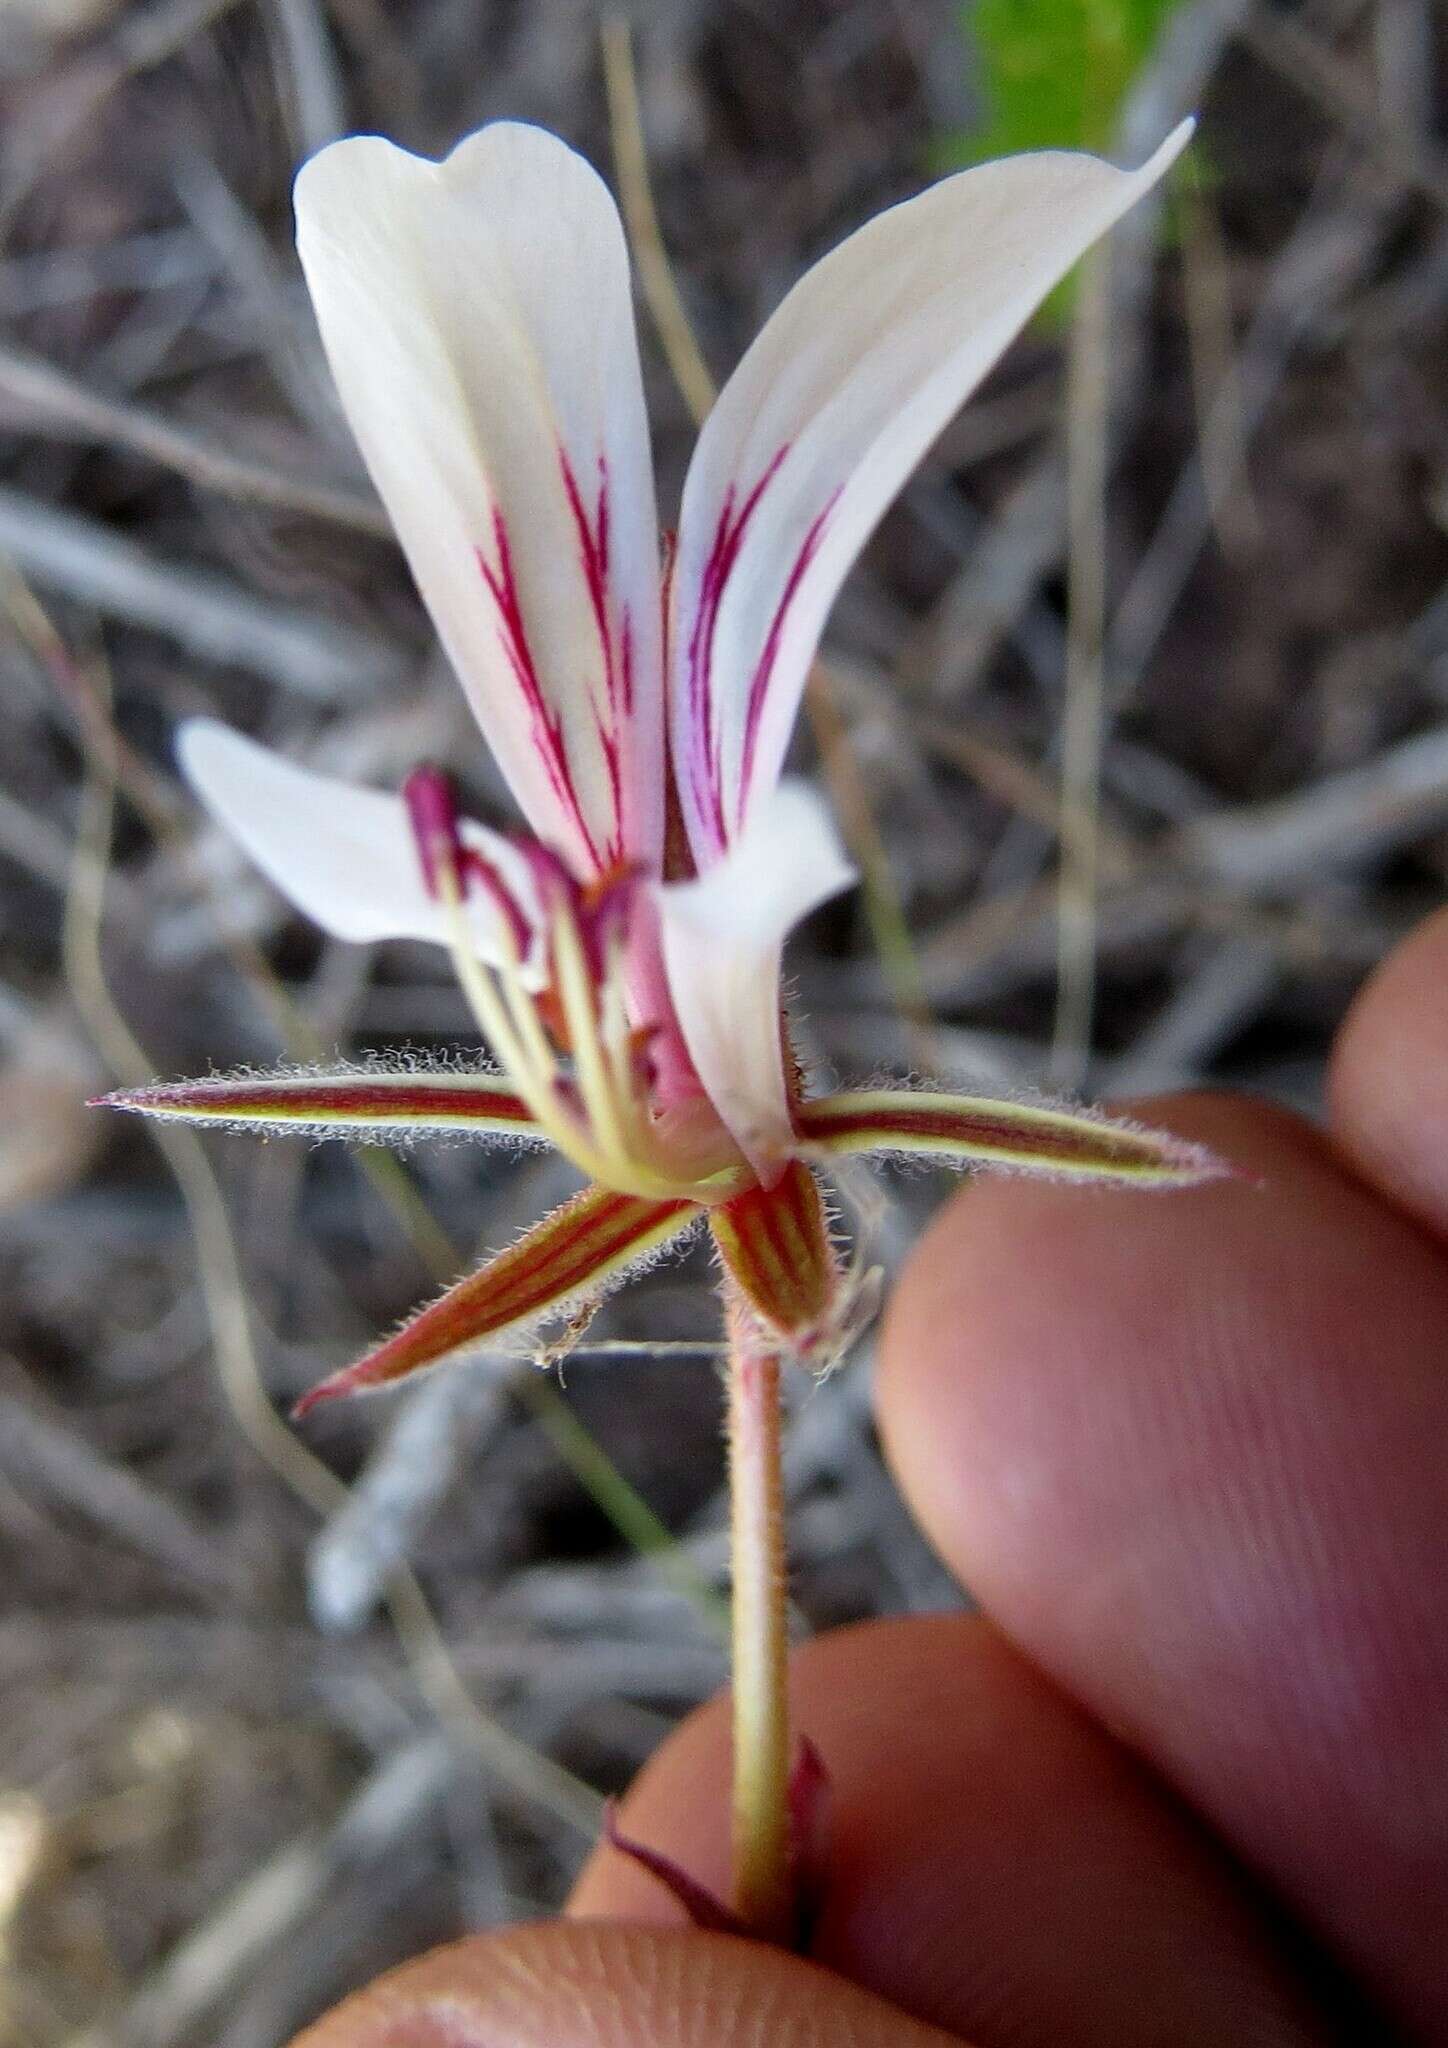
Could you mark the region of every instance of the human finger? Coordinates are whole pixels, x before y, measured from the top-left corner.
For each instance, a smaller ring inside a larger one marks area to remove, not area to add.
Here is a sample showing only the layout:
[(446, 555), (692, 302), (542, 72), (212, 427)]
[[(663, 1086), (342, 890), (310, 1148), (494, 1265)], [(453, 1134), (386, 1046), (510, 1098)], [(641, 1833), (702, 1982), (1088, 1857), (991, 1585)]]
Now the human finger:
[(1448, 1439), (1448, 1264), (1419, 1230), (1353, 1180), (1319, 1136), (1287, 1116), (1242, 1101), (1198, 1097), (1150, 1107), (1150, 1117), (1220, 1151), (1254, 1178), (1164, 1197), (1100, 1196), (1020, 1181), (976, 1184), (948, 1205), (909, 1264), (888, 1317), (879, 1400), (886, 1445), (914, 1508), (944, 1556), (1026, 1654), (1150, 1762), (1405, 2023), (1436, 2039), (1448, 2032), (1441, 1932), (1448, 1919), (1448, 1537), (1443, 1508), (1443, 1445)]
[[(993, 2048), (1156, 2048), (1156, 2044), (1301, 2043), (1320, 2039), (1286, 1965), (1235, 1873), (1143, 1769), (976, 1616), (907, 1617), (836, 1632), (805, 1645), (793, 1660), (791, 1706), (795, 1723), (818, 1748), (829, 1772), (832, 1820), (825, 1897), (811, 1955), (915, 2014)], [(623, 1830), (678, 1861), (714, 1891), (728, 1889), (728, 1702), (716, 1701), (675, 1732), (632, 1788), (622, 1813)], [(680, 1909), (647, 1873), (605, 1844), (584, 1870), (571, 1912), (676, 1925)]]
[(1329, 1073), (1329, 1096), (1335, 1138), (1360, 1173), (1440, 1235), (1448, 1232), (1448, 910), (1430, 918), (1388, 956), (1357, 997), (1338, 1036)]
[(727, 1937), (674, 1930), (579, 1922), (552, 1922), (521, 1926), (442, 1948), (385, 1975), (298, 2036), (292, 2048), (710, 2048), (727, 2039), (733, 2048), (962, 2048), (957, 2038), (924, 2026), (834, 1975), (775, 1949)]

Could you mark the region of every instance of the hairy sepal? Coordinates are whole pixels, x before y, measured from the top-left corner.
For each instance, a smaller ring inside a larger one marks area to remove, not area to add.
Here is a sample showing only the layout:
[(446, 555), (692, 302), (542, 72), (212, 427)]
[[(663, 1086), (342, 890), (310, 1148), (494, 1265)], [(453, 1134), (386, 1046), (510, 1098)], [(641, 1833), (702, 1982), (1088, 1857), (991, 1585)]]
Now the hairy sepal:
[(360, 1361), (320, 1382), (297, 1403), (293, 1416), (299, 1420), (321, 1401), (394, 1383), (493, 1337), (516, 1336), (605, 1293), (629, 1272), (679, 1240), (693, 1227), (701, 1212), (693, 1202), (648, 1200), (593, 1186), (582, 1191), (474, 1273), (461, 1280)]
[(869, 1152), (935, 1158), (967, 1168), (1018, 1172), (1071, 1181), (1092, 1181), (1155, 1188), (1179, 1188), (1230, 1176), (1233, 1170), (1205, 1148), (1166, 1132), (1089, 1110), (1043, 1103), (891, 1089), (839, 1092), (802, 1104), (796, 1114), (801, 1143), (823, 1156)]
[(821, 1189), (808, 1165), (793, 1159), (770, 1188), (758, 1185), (709, 1211), (710, 1228), (725, 1272), (768, 1340), (813, 1363), (828, 1364), (836, 1347), (845, 1291)]
[(414, 1070), (360, 1067), (320, 1071), (287, 1069), (261, 1073), (242, 1073), (121, 1090), (99, 1099), (98, 1104), (158, 1118), (251, 1131), (404, 1142), (416, 1136), (443, 1134), (539, 1142), (543, 1138), (521, 1097), (502, 1076), (438, 1065)]

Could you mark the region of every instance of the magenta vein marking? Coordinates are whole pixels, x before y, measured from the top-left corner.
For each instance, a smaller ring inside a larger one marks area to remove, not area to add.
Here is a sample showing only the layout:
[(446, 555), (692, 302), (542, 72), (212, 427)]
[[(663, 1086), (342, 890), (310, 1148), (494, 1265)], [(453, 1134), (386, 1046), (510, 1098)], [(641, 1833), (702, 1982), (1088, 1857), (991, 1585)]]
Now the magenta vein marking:
[(736, 825), (740, 824), (752, 777), (763, 712), (788, 615), (823, 539), (825, 530), (844, 486), (836, 487), (808, 529), (795, 558), (775, 610), (751, 682), (747, 702)]
[(558, 452), (564, 486), (579, 545), (580, 558), (604, 664), (604, 687), (609, 709), (608, 723), (595, 712), (595, 722), (610, 787), (614, 824), (609, 851), (616, 858), (621, 855), (623, 836), (621, 756), (621, 725), (632, 710), (632, 654), (625, 610), (622, 649), (616, 648), (609, 616), (610, 522), (607, 458), (602, 452), (598, 458), (598, 494), (596, 508), (591, 519), (566, 450), (560, 445)]
[(608, 615), (609, 511), (606, 456), (598, 457), (599, 492), (595, 514), (591, 519), (567, 453), (561, 446), (558, 455), (567, 499), (577, 535), (582, 566), (605, 667), (605, 689), (611, 705), (615, 700), (615, 651)]
[(699, 810), (708, 819), (720, 848), (726, 841), (719, 750), (715, 727), (712, 676), (714, 642), (723, 594), (738, 559), (746, 532), (762, 497), (790, 450), (788, 441), (779, 447), (736, 513), (734, 486), (725, 489), (714, 539), (701, 576), (698, 602), (688, 645), (690, 728), (689, 778)]
[(515, 574), (506, 524), (500, 509), (493, 508), (493, 532), (499, 567), (494, 571), (481, 548), (474, 549), (479, 568), (497, 610), (502, 645), (532, 718), (532, 742), (556, 797), (572, 819), (591, 861), (599, 867), (597, 848), (587, 824), (568, 768), (560, 718), (549, 710), (532, 655)]

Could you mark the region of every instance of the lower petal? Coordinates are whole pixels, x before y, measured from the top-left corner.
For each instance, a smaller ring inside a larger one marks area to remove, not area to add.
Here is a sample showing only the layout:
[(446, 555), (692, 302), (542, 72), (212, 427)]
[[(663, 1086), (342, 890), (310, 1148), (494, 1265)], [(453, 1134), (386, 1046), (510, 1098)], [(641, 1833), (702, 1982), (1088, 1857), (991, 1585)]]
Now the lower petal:
[(663, 952), (673, 1008), (695, 1070), (723, 1122), (762, 1180), (772, 1180), (793, 1145), (793, 1130), (781, 1028), (780, 981), (783, 941), (794, 924), (855, 880), (822, 797), (803, 782), (787, 782), (758, 805), (748, 829), (721, 861), (692, 882), (663, 885), (657, 889)]
[(395, 1382), (504, 1331), (517, 1331), (605, 1291), (639, 1261), (682, 1237), (698, 1221), (699, 1208), (689, 1200), (651, 1201), (593, 1186), (582, 1191), (478, 1271), (456, 1284), (362, 1360), (322, 1381), (298, 1402), (293, 1414), (298, 1420), (322, 1401)]

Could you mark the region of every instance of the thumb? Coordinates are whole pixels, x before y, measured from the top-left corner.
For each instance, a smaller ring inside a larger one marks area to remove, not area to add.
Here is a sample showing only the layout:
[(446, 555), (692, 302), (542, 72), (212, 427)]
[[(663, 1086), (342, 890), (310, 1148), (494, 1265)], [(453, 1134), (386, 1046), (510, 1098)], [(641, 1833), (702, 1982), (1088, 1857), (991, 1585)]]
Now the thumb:
[(405, 1964), (343, 2003), (296, 2039), (292, 2048), (698, 2048), (726, 2039), (735, 2048), (962, 2048), (959, 2039), (906, 2017), (876, 1998), (804, 1960), (732, 1937), (586, 1921), (537, 1923), (465, 1940)]

